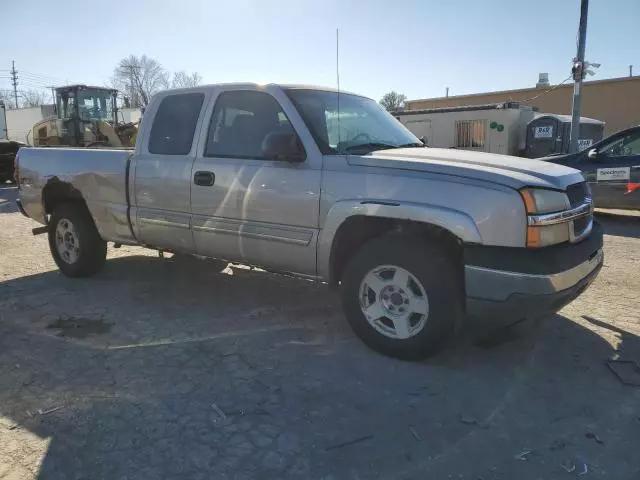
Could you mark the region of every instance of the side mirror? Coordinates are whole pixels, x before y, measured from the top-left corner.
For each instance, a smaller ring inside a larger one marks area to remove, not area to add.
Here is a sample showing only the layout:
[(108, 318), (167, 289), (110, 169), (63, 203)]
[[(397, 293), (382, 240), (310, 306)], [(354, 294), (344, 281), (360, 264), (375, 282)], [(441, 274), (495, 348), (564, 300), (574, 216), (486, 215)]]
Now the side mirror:
[(594, 148), (588, 151), (587, 156), (590, 160), (595, 161), (598, 159), (598, 150)]
[(267, 134), (262, 144), (262, 153), (264, 157), (272, 160), (285, 161), (296, 163), (301, 162), (305, 160), (305, 155), (304, 150), (296, 134), (291, 132), (272, 132)]
[(425, 136), (421, 136), (419, 139), (423, 144), (424, 147), (427, 147), (428, 146), (427, 141)]

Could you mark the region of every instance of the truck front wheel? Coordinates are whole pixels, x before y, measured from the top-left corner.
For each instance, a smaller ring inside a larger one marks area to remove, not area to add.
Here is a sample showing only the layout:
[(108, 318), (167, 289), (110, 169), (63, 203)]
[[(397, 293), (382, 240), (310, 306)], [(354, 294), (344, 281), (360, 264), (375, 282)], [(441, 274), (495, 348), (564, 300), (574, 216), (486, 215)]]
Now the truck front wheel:
[(348, 320), (355, 333), (371, 348), (386, 355), (407, 360), (418, 360), (434, 354), (444, 347), (455, 331), (462, 317), (463, 298), (459, 274), (455, 271), (456, 266), (445, 249), (426, 240), (398, 235), (388, 235), (370, 241), (356, 253), (348, 264), (341, 281), (341, 291), (343, 306)]
[(50, 220), (48, 235), (50, 250), (57, 265), (62, 273), (70, 277), (87, 277), (99, 271), (105, 262), (106, 258), (106, 243), (99, 235), (89, 211), (84, 205), (77, 203), (64, 203), (55, 208)]

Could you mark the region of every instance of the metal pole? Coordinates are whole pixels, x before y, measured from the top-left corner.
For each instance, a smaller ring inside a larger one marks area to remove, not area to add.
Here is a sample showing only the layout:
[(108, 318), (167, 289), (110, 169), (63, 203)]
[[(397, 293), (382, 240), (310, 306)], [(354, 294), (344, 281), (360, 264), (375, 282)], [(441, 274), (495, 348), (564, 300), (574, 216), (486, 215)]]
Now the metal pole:
[(578, 37), (578, 43), (576, 61), (581, 67), (574, 84), (573, 98), (572, 119), (570, 138), (569, 152), (574, 153), (578, 151), (578, 144), (580, 124), (581, 90), (584, 73), (584, 61), (586, 41), (586, 35), (588, 11), (588, 0), (581, 0), (581, 7)]
[(57, 116), (57, 105), (55, 93), (55, 87), (53, 86), (51, 86), (47, 88), (50, 88), (51, 90), (52, 98), (53, 108), (54, 114), (55, 112)]
[(18, 78), (17, 73), (18, 73), (15, 69), (15, 61), (12, 61), (11, 80), (14, 91), (15, 108), (18, 109), (18, 102), (17, 87), (18, 83), (17, 78)]
[(629, 77), (632, 77), (633, 75), (633, 65), (629, 65)]

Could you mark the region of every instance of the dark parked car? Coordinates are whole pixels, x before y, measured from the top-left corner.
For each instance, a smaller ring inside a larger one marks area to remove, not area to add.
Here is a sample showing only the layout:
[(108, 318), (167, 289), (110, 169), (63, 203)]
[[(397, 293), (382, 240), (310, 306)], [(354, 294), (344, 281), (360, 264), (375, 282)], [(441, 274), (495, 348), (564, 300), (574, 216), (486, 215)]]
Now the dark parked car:
[(21, 142), (6, 140), (0, 140), (0, 184), (4, 184), (8, 180), (14, 181), (14, 162), (17, 151), (25, 145)]
[(616, 133), (606, 138), (586, 149), (577, 153), (544, 157), (538, 159), (573, 167), (582, 171), (591, 188), (595, 206), (603, 208), (626, 209), (640, 209), (640, 125)]

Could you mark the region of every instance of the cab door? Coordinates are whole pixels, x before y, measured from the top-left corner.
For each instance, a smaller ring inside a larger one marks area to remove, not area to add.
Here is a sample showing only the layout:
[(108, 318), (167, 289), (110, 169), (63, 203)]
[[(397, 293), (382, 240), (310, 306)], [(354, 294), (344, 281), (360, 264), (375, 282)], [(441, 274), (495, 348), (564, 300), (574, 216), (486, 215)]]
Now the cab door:
[[(196, 250), (201, 255), (254, 264), (278, 271), (285, 271), (312, 276), (316, 274), (316, 245), (319, 228), (319, 209), (322, 157), (311, 142), (304, 143), (310, 148), (304, 149), (300, 136), (289, 120), (297, 113), (284, 94), (272, 93), (259, 88), (242, 87), (221, 92), (207, 115), (201, 146), (192, 169), (191, 202), (193, 233)], [(266, 138), (275, 133), (289, 134), (299, 142), (300, 156), (296, 161), (268, 158), (262, 150)]]
[(580, 167), (591, 187), (596, 207), (617, 209), (640, 208), (640, 191), (629, 192), (629, 184), (640, 183), (640, 128), (622, 132), (609, 138), (600, 146), (589, 151), (581, 163)]
[(190, 252), (194, 249), (191, 228), (190, 195), (191, 191), (191, 170), (194, 159), (195, 144), (194, 137), (202, 120), (201, 112), (205, 103), (206, 90), (198, 91), (167, 95), (158, 102), (155, 111), (147, 111), (146, 116), (152, 120), (152, 124), (142, 128), (150, 128), (149, 133), (143, 137), (147, 141), (140, 147), (140, 153), (135, 156), (134, 172), (133, 207), (132, 215), (136, 219), (137, 237), (141, 244), (180, 251)]

